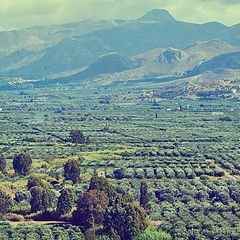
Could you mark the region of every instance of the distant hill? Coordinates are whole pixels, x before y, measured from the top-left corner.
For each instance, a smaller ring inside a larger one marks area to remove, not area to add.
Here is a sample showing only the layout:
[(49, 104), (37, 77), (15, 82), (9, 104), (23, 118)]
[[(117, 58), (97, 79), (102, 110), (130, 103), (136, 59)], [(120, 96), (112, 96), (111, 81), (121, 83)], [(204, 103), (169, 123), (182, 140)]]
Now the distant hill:
[[(193, 43), (184, 50), (172, 48), (163, 48), (155, 49), (142, 53), (131, 58), (132, 63), (135, 63), (131, 67), (116, 71), (114, 73), (110, 71), (91, 71), (91, 75), (85, 73), (89, 71), (89, 67), (88, 69), (72, 76), (72, 79), (80, 79), (79, 76), (90, 82), (93, 77), (99, 84), (122, 82), (135, 80), (136, 84), (138, 79), (140, 82), (144, 80), (154, 78), (156, 83), (158, 79), (169, 78), (174, 79), (172, 78), (178, 79), (199, 74), (196, 70), (202, 63), (220, 55), (235, 52), (240, 52), (240, 47), (235, 47), (219, 40), (210, 40), (212, 41)], [(108, 69), (115, 68), (116, 62), (112, 60), (105, 62), (97, 61), (97, 65), (103, 66)], [(205, 71), (211, 70), (210, 68)]]
[(197, 75), (195, 74), (200, 74), (207, 71), (214, 71), (218, 69), (240, 69), (240, 52), (231, 52), (233, 53), (228, 53), (219, 55), (201, 63), (193, 69), (193, 70), (192, 74)]
[(77, 74), (71, 76), (71, 79), (84, 79), (93, 77), (99, 75), (104, 74), (108, 74), (125, 71), (131, 69), (135, 67), (137, 67), (137, 63), (135, 63), (129, 58), (125, 56), (115, 53), (110, 53), (105, 55), (101, 56), (87, 68), (81, 72)]
[[(66, 38), (62, 40), (58, 43), (52, 47), (38, 52), (39, 58), (35, 60), (36, 59), (31, 59), (31, 61), (25, 62), (27, 63), (17, 69), (5, 71), (5, 75), (16, 75), (25, 76), (37, 74), (38, 75), (47, 75), (49, 74), (63, 72), (68, 70), (86, 66), (90, 64), (97, 59), (100, 55), (108, 53), (112, 51), (108, 45), (101, 40), (93, 37), (85, 41), (84, 39)], [(9, 58), (7, 56), (2, 59)], [(1, 58), (0, 60), (0, 67), (1, 65)]]

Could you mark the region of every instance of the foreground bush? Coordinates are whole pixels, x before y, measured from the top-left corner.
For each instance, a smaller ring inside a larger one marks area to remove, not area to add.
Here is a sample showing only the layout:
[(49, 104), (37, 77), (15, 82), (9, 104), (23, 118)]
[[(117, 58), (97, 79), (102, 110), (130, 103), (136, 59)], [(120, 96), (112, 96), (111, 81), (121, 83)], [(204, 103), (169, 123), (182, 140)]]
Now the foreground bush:
[(12, 228), (9, 224), (5, 223), (0, 223), (0, 239), (3, 240), (18, 240), (22, 239), (27, 240), (85, 240), (85, 236), (81, 233), (80, 229), (74, 226), (68, 225), (57, 225), (45, 226), (30, 224), (26, 224), (17, 226), (16, 228)]
[(164, 232), (156, 230), (157, 229), (152, 228), (148, 228), (136, 238), (134, 239), (137, 240), (170, 240), (172, 239), (170, 235)]

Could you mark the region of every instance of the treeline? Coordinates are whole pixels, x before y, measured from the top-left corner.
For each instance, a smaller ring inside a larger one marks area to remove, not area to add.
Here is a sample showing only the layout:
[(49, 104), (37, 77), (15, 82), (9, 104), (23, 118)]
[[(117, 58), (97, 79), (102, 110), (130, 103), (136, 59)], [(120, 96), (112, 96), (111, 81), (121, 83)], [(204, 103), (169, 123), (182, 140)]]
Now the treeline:
[[(114, 187), (106, 178), (96, 176), (92, 178), (87, 189), (78, 193), (72, 187), (64, 185), (58, 192), (47, 181), (31, 176), (28, 180), (26, 191), (17, 191), (13, 200), (4, 192), (0, 190), (0, 198), (1, 206), (0, 211), (3, 219), (14, 220), (14, 215), (8, 214), (14, 209), (14, 205), (21, 204), (29, 205), (31, 209), (27, 208), (21, 208), (21, 212), (23, 219), (29, 219), (45, 221), (65, 221), (73, 225), (79, 226), (86, 239), (97, 239), (104, 236), (104, 239), (122, 239), (126, 240), (139, 239), (146, 239), (146, 235), (150, 239), (155, 239), (155, 235), (163, 237), (157, 239), (170, 239), (170, 236), (162, 232), (148, 228), (149, 222), (146, 211), (143, 207), (147, 206), (148, 202), (146, 185), (141, 186), (141, 205), (128, 195), (123, 189)], [(74, 173), (78, 167), (74, 161), (70, 161), (65, 164), (65, 174)], [(78, 180), (74, 174), (67, 177), (75, 182)]]
[(106, 171), (106, 176), (110, 178), (120, 179), (127, 178), (132, 179), (130, 178), (144, 179), (142, 178), (155, 179), (161, 179), (166, 178), (173, 179), (171, 178), (188, 179), (193, 179), (197, 177), (199, 177), (203, 180), (208, 178), (208, 176), (221, 177), (225, 175), (225, 172), (221, 169), (216, 167), (210, 168), (197, 168), (193, 169), (189, 167), (182, 168), (180, 167), (167, 167), (167, 165), (164, 169), (164, 167), (155, 167), (149, 168), (151, 167), (141, 168), (143, 167), (135, 168), (121, 168), (114, 170), (110, 169)]

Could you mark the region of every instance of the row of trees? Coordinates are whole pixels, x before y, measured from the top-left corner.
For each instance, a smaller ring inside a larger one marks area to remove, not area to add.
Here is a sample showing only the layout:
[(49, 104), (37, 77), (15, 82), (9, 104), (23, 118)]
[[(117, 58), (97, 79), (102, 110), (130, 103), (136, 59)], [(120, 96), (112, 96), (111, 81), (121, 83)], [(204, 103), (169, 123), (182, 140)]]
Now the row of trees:
[(189, 179), (194, 179), (195, 177), (208, 176), (221, 177), (225, 175), (225, 173), (222, 169), (217, 167), (215, 168), (196, 168), (184, 167), (186, 168), (176, 167), (173, 168), (169, 167), (154, 167), (150, 168), (150, 167), (146, 168), (140, 167), (142, 168), (136, 168), (130, 167), (132, 168), (120, 168), (113, 171), (111, 169), (106, 171), (108, 177), (117, 179), (130, 178), (136, 178), (141, 179), (145, 178), (152, 179), (170, 178)]

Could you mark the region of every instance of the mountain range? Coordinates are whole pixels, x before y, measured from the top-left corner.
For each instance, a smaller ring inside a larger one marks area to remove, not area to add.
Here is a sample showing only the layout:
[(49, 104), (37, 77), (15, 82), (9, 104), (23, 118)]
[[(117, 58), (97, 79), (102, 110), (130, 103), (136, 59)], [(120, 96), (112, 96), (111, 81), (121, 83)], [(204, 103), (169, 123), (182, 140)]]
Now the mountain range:
[(76, 81), (101, 84), (109, 84), (134, 80), (153, 79), (155, 83), (164, 79), (182, 79), (213, 72), (217, 74), (216, 78), (221, 77), (221, 69), (228, 70), (228, 77), (232, 78), (240, 68), (240, 25), (227, 26), (216, 22), (197, 24), (178, 21), (166, 10), (154, 9), (137, 19), (131, 20), (89, 20), (61, 25), (47, 26), (37, 26), (28, 29), (0, 32), (0, 79), (13, 79), (11, 78), (46, 80), (57, 79), (65, 81)]

